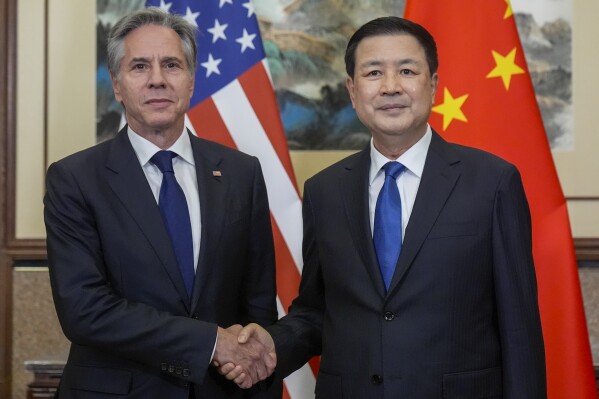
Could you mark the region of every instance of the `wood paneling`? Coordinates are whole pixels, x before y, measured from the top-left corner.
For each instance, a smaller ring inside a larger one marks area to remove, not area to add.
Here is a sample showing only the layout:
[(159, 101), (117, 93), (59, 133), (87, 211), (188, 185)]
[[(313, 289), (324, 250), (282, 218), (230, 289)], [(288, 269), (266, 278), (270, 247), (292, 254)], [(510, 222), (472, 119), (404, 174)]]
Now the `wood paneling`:
[(7, 254), (8, 232), (8, 221), (11, 207), (7, 204), (10, 197), (9, 186), (10, 173), (11, 149), (14, 142), (14, 116), (15, 50), (15, 0), (0, 0), (0, 59), (4, 60), (0, 64), (0, 101), (0, 191), (3, 195), (0, 199), (0, 397), (9, 397), (10, 388), (11, 346), (11, 330), (12, 286), (11, 257)]

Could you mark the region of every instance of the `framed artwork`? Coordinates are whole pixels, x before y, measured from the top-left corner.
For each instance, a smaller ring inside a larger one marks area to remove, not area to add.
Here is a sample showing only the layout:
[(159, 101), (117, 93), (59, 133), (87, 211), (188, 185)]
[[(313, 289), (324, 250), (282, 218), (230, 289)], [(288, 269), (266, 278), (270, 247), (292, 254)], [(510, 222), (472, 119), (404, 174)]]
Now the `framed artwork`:
[[(345, 85), (346, 75), (343, 56), (348, 39), (359, 26), (371, 19), (384, 15), (403, 15), (405, 0), (254, 0), (270, 70), (288, 143), (290, 150), (355, 150), (363, 148), (370, 138), (370, 134), (357, 118), (351, 106)], [(572, 129), (571, 6), (569, 1), (531, 0), (516, 0), (512, 3), (550, 145), (553, 150), (571, 150), (574, 145)], [(97, 140), (101, 141), (113, 136), (118, 129), (121, 118), (121, 107), (114, 100), (105, 61), (104, 43), (107, 31), (125, 13), (144, 6), (145, 0), (97, 0), (97, 29), (98, 35), (97, 64)], [(200, 26), (200, 30), (209, 28)]]

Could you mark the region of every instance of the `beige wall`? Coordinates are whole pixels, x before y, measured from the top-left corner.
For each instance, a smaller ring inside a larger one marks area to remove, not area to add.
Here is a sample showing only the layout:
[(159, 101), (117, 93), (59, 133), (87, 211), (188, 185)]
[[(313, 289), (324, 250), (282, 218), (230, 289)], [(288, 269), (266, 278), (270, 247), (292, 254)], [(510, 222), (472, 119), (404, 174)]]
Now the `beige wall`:
[[(597, 131), (599, 120), (599, 114), (596, 110), (599, 86), (599, 54), (596, 49), (596, 40), (599, 36), (599, 26), (596, 21), (596, 17), (599, 13), (599, 2), (591, 0), (573, 0), (573, 95), (574, 117), (574, 134), (575, 150), (570, 152), (554, 153), (554, 159), (565, 195), (569, 197), (592, 197), (599, 198), (599, 182), (596, 177), (599, 170), (599, 157), (597, 153), (599, 146), (599, 135)], [(599, 237), (599, 201), (569, 201), (568, 205), (574, 237)]]
[[(16, 238), (45, 238), (42, 214), (42, 202), (46, 164), (95, 143), (95, 64), (96, 60), (95, 41), (95, 1), (55, 0), (50, 1), (32, 0), (17, 0), (17, 107), (16, 224), (15, 228)], [(47, 41), (47, 70), (43, 67), (45, 63), (44, 50)], [(44, 16), (47, 11), (49, 23), (47, 27)]]
[[(46, 164), (95, 143), (95, 1), (55, 0), (48, 2), (37, 0), (18, 0), (18, 65), (17, 166), (17, 201), (16, 230), (17, 238), (44, 238), (42, 215), (43, 178)], [(575, 151), (554, 153), (554, 159), (566, 197), (590, 196), (599, 198), (599, 183), (595, 177), (599, 169), (599, 156), (594, 155), (599, 146), (599, 134), (594, 134), (599, 122), (599, 112), (595, 111), (599, 89), (599, 56), (594, 47), (596, 41), (588, 39), (599, 37), (599, 26), (594, 19), (599, 13), (599, 2), (590, 0), (573, 0), (573, 91)], [(599, 237), (599, 201), (577, 201), (568, 201), (574, 237)], [(300, 188), (304, 180), (317, 171), (348, 154), (344, 152), (292, 152), (292, 159)], [(47, 2), (49, 15), (47, 63), (48, 70), (47, 105), (43, 102), (45, 77), (44, 66), (44, 6)], [(43, 150), (47, 142), (47, 151)]]

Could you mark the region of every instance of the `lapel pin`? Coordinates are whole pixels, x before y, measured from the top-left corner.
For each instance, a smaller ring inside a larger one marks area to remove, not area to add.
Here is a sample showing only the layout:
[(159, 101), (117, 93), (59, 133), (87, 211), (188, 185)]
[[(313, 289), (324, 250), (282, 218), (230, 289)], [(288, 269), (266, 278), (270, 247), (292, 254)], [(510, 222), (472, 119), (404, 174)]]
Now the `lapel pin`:
[(217, 170), (213, 171), (212, 172), (213, 176), (216, 177), (220, 177), (222, 176), (221, 171)]

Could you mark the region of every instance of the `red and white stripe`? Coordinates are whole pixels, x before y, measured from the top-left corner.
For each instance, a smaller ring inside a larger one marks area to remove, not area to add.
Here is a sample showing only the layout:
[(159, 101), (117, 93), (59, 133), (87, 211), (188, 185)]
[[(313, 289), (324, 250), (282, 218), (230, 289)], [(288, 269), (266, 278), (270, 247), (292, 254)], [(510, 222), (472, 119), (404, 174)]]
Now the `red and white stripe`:
[[(275, 246), (277, 269), (277, 305), (280, 317), (284, 316), (292, 300), (297, 295), (302, 267), (301, 243), (302, 239), (301, 201), (294, 175), (272, 83), (265, 60), (263, 60), (212, 96), (189, 111), (189, 119), (198, 135), (233, 147), (259, 158), (267, 186)], [(315, 374), (310, 365), (306, 365), (285, 379), (284, 398), (295, 399), (303, 399), (314, 398)]]

